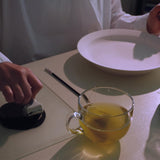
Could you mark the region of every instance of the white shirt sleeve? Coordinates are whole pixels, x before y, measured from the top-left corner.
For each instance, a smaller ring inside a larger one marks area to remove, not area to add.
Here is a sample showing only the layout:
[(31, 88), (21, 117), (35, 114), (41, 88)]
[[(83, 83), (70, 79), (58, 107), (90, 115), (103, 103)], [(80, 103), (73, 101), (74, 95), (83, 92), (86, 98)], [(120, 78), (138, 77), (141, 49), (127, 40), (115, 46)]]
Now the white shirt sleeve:
[(138, 16), (134, 16), (126, 13), (122, 10), (121, 1), (119, 0), (112, 0), (112, 13), (111, 28), (122, 28), (135, 29), (144, 31), (148, 31), (146, 29), (146, 24), (148, 16), (148, 14), (146, 14)]
[(0, 63), (5, 62), (11, 62), (5, 55), (0, 52)]

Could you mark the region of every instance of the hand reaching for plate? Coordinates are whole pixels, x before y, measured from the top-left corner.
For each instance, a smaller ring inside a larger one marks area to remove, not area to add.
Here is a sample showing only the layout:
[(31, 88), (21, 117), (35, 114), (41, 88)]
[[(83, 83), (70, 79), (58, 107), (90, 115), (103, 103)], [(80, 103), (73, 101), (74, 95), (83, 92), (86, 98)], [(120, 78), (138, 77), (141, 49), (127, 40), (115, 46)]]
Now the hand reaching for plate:
[(159, 35), (160, 35), (160, 3), (157, 5), (150, 11), (147, 22), (147, 31), (152, 34)]

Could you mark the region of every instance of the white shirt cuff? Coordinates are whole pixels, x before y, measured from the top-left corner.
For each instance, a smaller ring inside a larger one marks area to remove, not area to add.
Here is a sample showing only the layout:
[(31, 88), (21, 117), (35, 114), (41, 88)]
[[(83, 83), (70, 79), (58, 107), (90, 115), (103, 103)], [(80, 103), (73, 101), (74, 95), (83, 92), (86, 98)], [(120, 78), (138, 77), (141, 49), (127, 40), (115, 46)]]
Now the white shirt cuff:
[(0, 54), (0, 63), (5, 62), (11, 62), (1, 51)]

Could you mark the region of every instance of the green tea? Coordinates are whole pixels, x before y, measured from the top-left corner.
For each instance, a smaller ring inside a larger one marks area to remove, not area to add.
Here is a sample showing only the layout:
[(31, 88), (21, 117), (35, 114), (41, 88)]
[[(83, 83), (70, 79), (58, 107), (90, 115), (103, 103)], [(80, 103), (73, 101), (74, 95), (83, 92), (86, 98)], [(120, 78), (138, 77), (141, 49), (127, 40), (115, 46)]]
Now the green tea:
[(111, 143), (116, 141), (123, 137), (127, 132), (130, 126), (130, 117), (128, 114), (127, 110), (123, 107), (115, 104), (105, 103), (93, 103), (83, 107), (88, 110), (86, 111), (84, 115), (82, 120), (80, 120), (80, 126), (83, 128), (85, 135), (86, 136), (94, 142), (99, 143)]

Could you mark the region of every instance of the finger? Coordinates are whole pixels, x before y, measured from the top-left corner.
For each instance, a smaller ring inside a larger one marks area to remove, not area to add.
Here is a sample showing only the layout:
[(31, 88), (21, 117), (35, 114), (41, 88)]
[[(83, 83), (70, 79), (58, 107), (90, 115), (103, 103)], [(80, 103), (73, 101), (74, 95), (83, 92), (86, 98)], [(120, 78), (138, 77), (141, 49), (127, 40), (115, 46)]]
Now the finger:
[(152, 34), (159, 35), (160, 33), (160, 5), (158, 5), (154, 7), (151, 11), (148, 18), (147, 23), (147, 31)]
[(19, 84), (14, 84), (16, 85), (11, 86), (13, 92), (14, 98), (15, 103), (23, 103), (24, 97), (24, 95), (22, 90)]
[(31, 74), (29, 75), (28, 76), (28, 81), (30, 85), (32, 88), (31, 87), (32, 91), (32, 98), (35, 98), (36, 94), (40, 91), (43, 85), (42, 84), (38, 78), (32, 74)]
[(157, 14), (157, 18), (160, 22), (160, 10)]
[(26, 79), (25, 79), (21, 81), (20, 84), (22, 90), (24, 95), (23, 104), (25, 104), (29, 103), (30, 99), (31, 101), (32, 96), (32, 92), (31, 88), (32, 88), (29, 83)]
[(10, 102), (14, 102), (14, 95), (12, 90), (10, 86), (6, 85), (5, 86), (4, 85), (2, 89), (1, 89), (4, 96), (7, 102), (12, 103)]
[(153, 17), (157, 17), (159, 15), (160, 9), (160, 5), (156, 5), (151, 11), (150, 13), (151, 13)]

